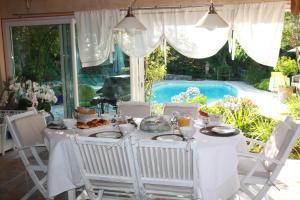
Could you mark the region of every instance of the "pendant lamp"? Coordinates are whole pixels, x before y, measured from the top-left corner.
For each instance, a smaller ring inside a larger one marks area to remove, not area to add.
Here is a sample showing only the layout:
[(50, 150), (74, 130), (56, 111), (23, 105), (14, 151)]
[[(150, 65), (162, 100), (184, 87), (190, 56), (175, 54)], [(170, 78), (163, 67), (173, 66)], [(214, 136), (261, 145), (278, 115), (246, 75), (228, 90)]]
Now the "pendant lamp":
[(217, 13), (214, 6), (213, 2), (211, 1), (210, 5), (209, 10), (198, 22), (196, 25), (196, 27), (201, 28), (205, 28), (209, 30), (212, 30), (218, 28), (226, 28), (229, 26), (227, 22), (220, 16)]
[(132, 11), (132, 7), (135, 1), (128, 7), (127, 13), (125, 17), (120, 21), (114, 29), (115, 31), (124, 32), (142, 31), (146, 31), (147, 30), (145, 26), (133, 15)]

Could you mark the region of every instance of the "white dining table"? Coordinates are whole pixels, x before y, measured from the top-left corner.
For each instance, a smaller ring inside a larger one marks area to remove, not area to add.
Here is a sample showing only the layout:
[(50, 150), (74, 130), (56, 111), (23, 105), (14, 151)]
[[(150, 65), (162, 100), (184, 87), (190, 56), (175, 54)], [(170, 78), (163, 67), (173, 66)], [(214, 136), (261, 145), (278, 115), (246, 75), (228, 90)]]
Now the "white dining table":
[[(208, 136), (201, 133), (196, 129), (193, 137), (195, 138), (197, 155), (197, 161), (196, 185), (199, 190), (197, 194), (201, 194), (201, 199), (206, 200), (213, 200), (226, 199), (234, 195), (239, 190), (239, 179), (237, 169), (237, 152), (244, 151), (246, 150), (246, 144), (244, 141), (244, 136), (241, 134), (229, 137), (218, 137)], [(72, 147), (70, 137), (76, 134), (83, 136), (88, 136), (92, 133), (87, 130), (76, 129), (68, 130), (58, 130), (46, 128), (43, 131), (44, 141), (49, 150), (48, 175), (48, 191), (50, 197), (54, 197), (59, 194), (64, 192), (69, 191), (69, 199), (75, 198), (74, 192), (76, 188), (83, 186), (83, 181)], [(130, 135), (138, 140), (141, 139), (150, 139), (156, 135), (165, 134), (172, 134), (171, 131), (160, 133), (154, 133), (144, 132), (137, 129)], [(118, 130), (118, 128), (108, 125), (100, 128), (101, 132), (104, 131)]]

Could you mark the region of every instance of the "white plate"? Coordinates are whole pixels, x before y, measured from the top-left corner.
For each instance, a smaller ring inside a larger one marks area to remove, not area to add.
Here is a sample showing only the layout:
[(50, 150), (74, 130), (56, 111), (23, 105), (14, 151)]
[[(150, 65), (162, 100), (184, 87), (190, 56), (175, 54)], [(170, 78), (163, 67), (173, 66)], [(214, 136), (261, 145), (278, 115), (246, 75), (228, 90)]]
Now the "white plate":
[(173, 135), (161, 135), (163, 136), (159, 136), (155, 139), (159, 140), (164, 141), (183, 141), (183, 138), (179, 136)]
[(96, 137), (103, 138), (120, 138), (122, 136), (121, 133), (117, 132), (100, 132), (102, 133), (98, 133), (97, 132)]
[(236, 129), (231, 127), (225, 126), (217, 126), (219, 127), (215, 127), (211, 129), (213, 132), (220, 134), (230, 134), (235, 132), (236, 130)]

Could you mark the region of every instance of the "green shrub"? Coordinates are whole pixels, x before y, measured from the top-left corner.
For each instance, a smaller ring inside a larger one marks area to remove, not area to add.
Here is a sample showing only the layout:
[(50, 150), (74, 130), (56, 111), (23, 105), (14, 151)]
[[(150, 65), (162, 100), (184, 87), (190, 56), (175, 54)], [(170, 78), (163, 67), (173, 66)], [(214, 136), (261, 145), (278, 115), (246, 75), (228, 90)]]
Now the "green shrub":
[(271, 74), (271, 71), (273, 68), (261, 65), (253, 61), (250, 62), (252, 63), (248, 66), (246, 75), (245, 76), (243, 80), (250, 84), (254, 85), (255, 84), (261, 82), (261, 80), (268, 78), (270, 78)]
[(300, 119), (300, 97), (296, 95), (292, 95), (287, 99), (288, 109), (289, 111), (292, 116), (296, 119)]
[(273, 70), (281, 72), (286, 76), (290, 76), (294, 75), (298, 73), (298, 69), (296, 60), (289, 58), (291, 57), (282, 56), (278, 62), (275, 69)]
[(89, 106), (91, 105), (90, 102), (95, 95), (95, 91), (91, 86), (84, 84), (80, 84), (82, 85), (79, 85), (78, 91), (80, 103), (80, 106)]
[(145, 58), (146, 67), (145, 70), (145, 95), (148, 101), (152, 96), (152, 86), (154, 82), (162, 80), (166, 74), (166, 67), (164, 61), (164, 52), (157, 48), (157, 49), (152, 52), (152, 53)]
[(216, 114), (222, 114), (224, 117), (224, 122), (242, 130), (245, 134), (246, 133), (250, 132), (251, 126), (255, 121), (257, 117), (257, 115), (258, 107), (254, 104), (253, 104), (251, 100), (243, 98), (230, 97), (226, 97), (223, 102), (219, 102), (213, 106), (204, 110), (208, 111), (209, 113)]
[(270, 79), (264, 79), (260, 82), (255, 84), (255, 87), (259, 89), (268, 91), (269, 89), (269, 85)]
[[(259, 114), (257, 106), (252, 103), (250, 99), (240, 99), (233, 97), (228, 97), (223, 101), (209, 107), (203, 107), (202, 110), (212, 114), (223, 114), (225, 123), (233, 126), (242, 130), (245, 136), (251, 138), (261, 141), (266, 142), (269, 138), (274, 128), (278, 122), (276, 120), (263, 116)], [(289, 158), (300, 159), (300, 138), (299, 138), (290, 155), (289, 154)], [(298, 117), (300, 116), (300, 98), (296, 96), (289, 97), (289, 102), (295, 106), (297, 111)], [(255, 146), (250, 150), (254, 152), (259, 152), (262, 148), (259, 146)]]

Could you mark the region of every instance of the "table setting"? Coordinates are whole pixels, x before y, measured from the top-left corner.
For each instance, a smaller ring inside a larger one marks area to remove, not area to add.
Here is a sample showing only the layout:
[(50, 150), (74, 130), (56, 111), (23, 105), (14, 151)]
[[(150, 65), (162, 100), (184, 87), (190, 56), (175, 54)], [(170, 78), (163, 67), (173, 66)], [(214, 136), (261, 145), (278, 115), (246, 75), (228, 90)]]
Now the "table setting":
[[(214, 115), (200, 116), (197, 120), (184, 113), (174, 112), (172, 116), (151, 116), (143, 118), (132, 118), (129, 116), (122, 116), (114, 114), (103, 114), (98, 117), (93, 109), (84, 108), (79, 111), (75, 111), (75, 119), (64, 119), (60, 121), (54, 121), (50, 122), (43, 132), (45, 143), (48, 147), (50, 152), (48, 170), (48, 183), (50, 196), (54, 196), (66, 191), (74, 189), (83, 185), (83, 183), (74, 155), (72, 155), (72, 146), (69, 138), (77, 135), (91, 137), (116, 139), (116, 144), (120, 144), (127, 139), (142, 140), (154, 140), (171, 142), (176, 141), (186, 142), (188, 148), (191, 142), (195, 142), (197, 146), (196, 150), (198, 153), (197, 162), (202, 163), (198, 166), (201, 176), (195, 177), (199, 187), (199, 191), (205, 199), (214, 200), (219, 196), (228, 197), (234, 193), (239, 188), (239, 183), (236, 169), (237, 161), (236, 154), (239, 145), (243, 137), (239, 130), (223, 124), (223, 117)], [(231, 178), (231, 190), (227, 190), (228, 186), (223, 184)], [(221, 165), (216, 165), (216, 159), (225, 162)], [(209, 169), (214, 169), (218, 174), (210, 173)], [(211, 191), (219, 191), (214, 193)]]

